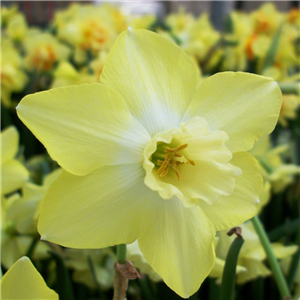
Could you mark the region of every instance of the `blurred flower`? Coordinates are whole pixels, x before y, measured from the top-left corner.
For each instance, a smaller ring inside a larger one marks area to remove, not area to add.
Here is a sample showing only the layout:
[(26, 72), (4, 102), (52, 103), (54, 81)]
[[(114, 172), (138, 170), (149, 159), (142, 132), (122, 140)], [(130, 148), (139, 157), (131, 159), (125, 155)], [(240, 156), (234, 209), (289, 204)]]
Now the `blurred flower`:
[[(238, 260), (238, 265), (246, 268), (246, 271), (237, 274), (237, 284), (243, 284), (248, 281), (252, 280), (258, 277), (263, 277), (271, 275), (270, 271), (263, 262), (266, 258), (265, 252), (261, 244), (258, 236), (251, 222), (247, 222), (239, 226), (242, 228), (242, 235), (245, 241), (241, 249)], [(220, 239), (216, 247), (216, 255), (221, 259), (225, 260), (228, 251), (230, 246), (234, 239), (234, 236), (229, 237), (227, 234), (228, 229), (217, 233)], [(284, 246), (279, 243), (272, 243), (271, 245), (275, 255), (279, 259), (289, 256), (296, 252), (298, 247), (294, 245), (290, 246)]]
[[(200, 62), (206, 62), (206, 70), (208, 71), (212, 69), (216, 66), (220, 59), (223, 54), (223, 50), (219, 48), (213, 51), (213, 48), (217, 46), (221, 36), (219, 32), (214, 29), (211, 23), (207, 14), (202, 14), (192, 25), (189, 29), (187, 34), (187, 38), (183, 39), (182, 49), (188, 54), (195, 57)], [(205, 61), (208, 55), (211, 50), (212, 54), (208, 61)]]
[(108, 5), (100, 6), (73, 4), (70, 8), (63, 13), (57, 14), (54, 23), (57, 27), (57, 34), (60, 39), (67, 42), (71, 45), (75, 47), (74, 59), (76, 63), (81, 64), (85, 63), (88, 59), (89, 54), (93, 57), (97, 56), (98, 52), (104, 50), (108, 50), (111, 48), (112, 44), (116, 38), (122, 22), (119, 13)]
[(100, 84), (96, 83), (50, 90), (25, 97), (17, 108), (19, 117), (45, 145), (52, 158), (58, 161), (64, 170), (48, 191), (42, 204), (39, 228), (42, 238), (66, 246), (76, 248), (101, 248), (119, 244), (129, 244), (138, 239), (139, 246), (145, 258), (151, 266), (176, 293), (183, 297), (188, 297), (195, 292), (213, 267), (215, 257), (214, 248), (215, 231), (235, 226), (256, 214), (259, 194), (262, 187), (262, 180), (256, 160), (247, 152), (258, 138), (271, 132), (275, 126), (281, 105), (281, 93), (277, 84), (270, 79), (250, 74), (232, 72), (217, 74), (203, 81), (198, 88), (199, 78), (194, 64), (181, 49), (163, 37), (145, 30), (129, 30), (119, 36), (106, 61), (100, 79)]
[(270, 2), (264, 4), (260, 6), (260, 8), (256, 10), (252, 13), (250, 17), (251, 17), (253, 24), (254, 32), (258, 34), (265, 34), (270, 35), (274, 34), (282, 22), (283, 22), (284, 18), (283, 14), (278, 11), (277, 10), (275, 4)]
[(37, 299), (58, 300), (59, 298), (55, 291), (47, 287), (46, 283), (42, 277), (36, 269), (31, 262), (29, 258), (24, 256), (17, 261), (4, 275), (1, 280), (1, 298), (9, 300), (22, 299)]
[(18, 233), (25, 234), (37, 234), (37, 220), (39, 215), (40, 207), (40, 203), (47, 191), (49, 187), (52, 183), (59, 175), (61, 173), (61, 169), (57, 169), (47, 175), (44, 179), (43, 185), (41, 186), (31, 183), (26, 183), (22, 190), (22, 197), (20, 197), (12, 204), (10, 208), (7, 212), (7, 216), (14, 224), (15, 228)]
[(16, 5), (13, 5), (8, 7), (6, 6), (1, 6), (1, 28), (6, 27), (10, 19), (17, 13), (18, 9)]
[(21, 13), (16, 13), (10, 18), (7, 24), (7, 29), (6, 27), (7, 34), (10, 38), (16, 41), (22, 41), (25, 37), (28, 31), (28, 27), (27, 22), (25, 16)]
[(11, 101), (11, 94), (14, 92), (22, 92), (28, 82), (28, 78), (25, 73), (22, 69), (22, 59), (21, 57), (13, 45), (12, 41), (6, 38), (2, 37), (1, 40), (1, 103), (6, 107), (12, 106)]
[(273, 148), (269, 136), (262, 138), (256, 142), (251, 152), (257, 159), (261, 166), (261, 170), (263, 177), (266, 181), (269, 181), (272, 187), (272, 191), (275, 193), (278, 193), (284, 190), (287, 186), (293, 182), (295, 175), (300, 173), (300, 167), (296, 165), (292, 164), (285, 164), (281, 158), (281, 154), (287, 151), (289, 145), (281, 145)]
[(282, 101), (282, 105), (279, 118), (279, 121), (282, 126), (287, 127), (288, 125), (288, 121), (286, 120), (293, 120), (297, 118), (297, 111), (300, 106), (300, 99), (299, 95), (287, 94), (286, 96), (284, 93)]
[(54, 78), (52, 83), (51, 88), (63, 87), (64, 86), (76, 85), (86, 83), (97, 82), (97, 78), (96, 75), (89, 74), (87, 69), (85, 69), (80, 72), (77, 71), (69, 62), (65, 61), (61, 62), (53, 73)]
[(82, 283), (89, 287), (94, 288), (101, 287), (101, 289), (107, 289), (112, 288), (114, 280), (114, 264), (116, 259), (111, 248), (107, 248), (105, 249), (66, 249), (66, 262), (67, 266), (73, 270), (73, 280), (76, 282)]
[(67, 59), (70, 53), (70, 49), (66, 46), (62, 44), (52, 35), (48, 33), (42, 33), (37, 31), (33, 31), (29, 34), (28, 34), (24, 42), (24, 44), (26, 55), (24, 59), (24, 64), (26, 68), (30, 71), (35, 71), (39, 72), (48, 71), (52, 70), (56, 62), (62, 61)]
[(177, 13), (169, 14), (166, 18), (166, 23), (171, 29), (173, 33), (183, 40), (187, 40), (184, 37), (188, 32), (195, 22), (195, 17), (191, 14), (186, 12), (182, 6)]
[[(15, 203), (20, 200), (20, 194), (15, 194), (7, 198), (3, 196), (1, 198), (1, 264), (7, 269), (11, 267), (15, 262), (23, 256), (27, 254), (30, 248), (35, 242), (38, 236), (25, 235), (21, 235), (17, 230), (16, 225), (13, 219), (10, 219), (10, 211)], [(33, 254), (33, 259), (44, 259), (48, 257), (48, 253), (47, 252), (49, 249), (48, 245), (42, 241), (37, 241), (37, 244), (34, 249)], [(26, 212), (24, 217), (26, 221)]]
[(29, 173), (21, 162), (15, 158), (18, 152), (19, 146), (19, 135), (17, 129), (12, 126), (7, 128), (1, 132), (1, 191), (1, 195), (5, 195), (13, 192), (19, 189), (24, 186), (29, 177)]

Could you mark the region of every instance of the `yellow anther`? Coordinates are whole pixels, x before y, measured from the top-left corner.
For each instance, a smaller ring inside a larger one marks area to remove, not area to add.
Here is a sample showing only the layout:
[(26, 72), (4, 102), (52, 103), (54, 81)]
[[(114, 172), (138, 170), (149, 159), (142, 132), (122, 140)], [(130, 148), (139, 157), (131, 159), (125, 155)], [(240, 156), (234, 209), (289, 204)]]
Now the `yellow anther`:
[[(165, 160), (163, 161), (159, 159), (157, 160), (157, 164), (160, 166), (157, 172), (160, 177), (163, 177), (167, 175), (170, 167), (170, 165), (175, 172), (179, 181), (181, 180), (180, 174), (179, 173), (178, 166), (185, 163), (189, 165), (195, 166), (195, 162), (192, 160), (190, 160), (183, 156), (183, 154), (179, 152), (186, 148), (187, 148), (188, 144), (185, 144), (175, 148), (166, 147), (164, 151)], [(184, 157), (186, 161), (187, 162), (184, 162), (176, 160), (177, 157)], [(160, 153), (159, 156), (161, 156)]]

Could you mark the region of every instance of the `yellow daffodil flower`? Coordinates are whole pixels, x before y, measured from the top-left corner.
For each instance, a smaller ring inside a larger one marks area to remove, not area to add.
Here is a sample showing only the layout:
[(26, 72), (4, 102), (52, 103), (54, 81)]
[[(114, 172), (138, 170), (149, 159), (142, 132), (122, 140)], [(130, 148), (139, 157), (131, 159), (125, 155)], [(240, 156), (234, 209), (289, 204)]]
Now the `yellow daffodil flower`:
[(4, 275), (1, 280), (1, 299), (6, 300), (26, 299), (35, 300), (45, 299), (50, 300), (59, 300), (58, 296), (55, 291), (49, 288), (42, 277), (36, 269), (31, 262), (29, 258), (24, 256), (17, 261)]
[(280, 112), (279, 121), (282, 126), (287, 127), (288, 125), (288, 121), (286, 120), (293, 120), (297, 118), (297, 111), (300, 106), (300, 98), (298, 95), (288, 94), (287, 95), (283, 95), (281, 111)]
[[(15, 221), (11, 218), (10, 214), (11, 210), (15, 204), (20, 200), (21, 196), (19, 194), (15, 194), (7, 198), (3, 196), (1, 198), (1, 264), (7, 269), (11, 267), (15, 262), (27, 253), (30, 247), (33, 242), (34, 237), (27, 235), (20, 235), (17, 229)], [(48, 257), (48, 253), (47, 252), (49, 249), (48, 245), (43, 241), (39, 241), (36, 246), (33, 253), (33, 259), (44, 259)], [(25, 219), (27, 217), (25, 211)]]
[(153, 269), (148, 263), (145, 258), (139, 247), (138, 242), (139, 241), (136, 241), (131, 244), (127, 245), (127, 259), (131, 261), (134, 265), (137, 269), (138, 268), (141, 273), (149, 275), (150, 279), (155, 282), (161, 281), (162, 279), (161, 278)]
[(278, 11), (277, 12), (276, 6), (272, 3), (266, 3), (259, 8), (259, 9), (254, 11), (250, 16), (253, 23), (253, 28), (255, 33), (261, 34), (265, 34), (270, 35), (274, 34), (284, 19), (284, 15)]
[[(82, 283), (89, 287), (94, 288), (100, 285), (102, 289), (107, 289), (112, 288), (114, 279), (114, 268), (115, 256), (111, 248), (104, 249), (66, 249), (66, 263), (69, 268), (73, 270), (72, 278), (76, 282)], [(93, 271), (90, 269), (93, 268)]]
[(11, 98), (11, 94), (14, 92), (22, 92), (26, 85), (28, 81), (28, 78), (25, 73), (22, 69), (22, 59), (21, 57), (13, 45), (12, 41), (8, 39), (2, 37), (1, 42), (1, 99), (1, 103), (6, 107), (12, 107)]
[(64, 41), (75, 47), (74, 59), (77, 63), (81, 64), (86, 62), (88, 57), (87, 50), (93, 57), (97, 56), (98, 52), (104, 50), (109, 50), (117, 36), (119, 28), (122, 22), (117, 10), (113, 9), (106, 5), (96, 7), (92, 5), (82, 5), (74, 4), (66, 11), (57, 15), (55, 22), (58, 32), (58, 37)]
[(270, 79), (251, 74), (227, 72), (218, 74), (206, 79), (198, 86), (199, 79), (194, 64), (178, 46), (157, 34), (144, 30), (129, 30), (119, 36), (107, 59), (98, 83), (54, 89), (26, 96), (18, 106), (17, 111), (20, 118), (46, 147), (51, 157), (59, 163), (64, 170), (57, 180), (50, 187), (43, 201), (38, 227), (43, 239), (74, 248), (102, 248), (118, 244), (129, 244), (138, 239), (139, 246), (146, 260), (171, 289), (183, 297), (188, 297), (195, 292), (211, 270), (215, 260), (214, 247), (215, 232), (242, 223), (256, 214), (262, 182), (258, 163), (248, 151), (256, 140), (272, 131), (277, 121), (281, 105), (281, 93), (277, 83)]
[(10, 38), (17, 41), (22, 41), (25, 37), (28, 31), (28, 27), (27, 22), (25, 16), (21, 13), (17, 13), (11, 17), (7, 25), (7, 33)]
[(32, 31), (26, 38), (24, 42), (25, 49), (26, 53), (24, 60), (24, 64), (27, 69), (31, 71), (36, 70), (37, 72), (48, 71), (52, 70), (56, 62), (62, 61), (67, 59), (70, 53), (70, 49), (65, 45), (61, 43), (52, 35), (48, 33), (44, 33)]
[[(53, 81), (50, 88), (54, 88), (67, 86), (81, 84), (86, 83), (97, 82), (100, 75), (97, 74), (93, 75), (89, 74), (87, 70), (85, 69), (78, 71), (68, 62), (66, 61), (62, 61), (64, 62), (61, 62), (53, 73), (54, 77)], [(101, 70), (99, 70), (99, 73), (101, 73)]]
[(293, 182), (295, 175), (300, 174), (300, 167), (296, 165), (292, 164), (285, 164), (280, 155), (287, 151), (289, 145), (280, 145), (276, 147), (272, 148), (272, 147), (269, 135), (268, 137), (264, 137), (257, 141), (251, 152), (257, 159), (261, 166), (261, 171), (263, 176), (266, 181), (270, 182), (272, 189), (273, 193), (278, 193), (284, 190), (287, 186)]
[[(210, 22), (208, 14), (202, 14), (190, 27), (188, 31), (188, 38), (185, 38), (183, 41), (182, 47), (186, 52), (188, 54), (196, 57), (198, 61), (202, 62), (206, 57), (208, 53), (219, 41), (221, 36), (219, 32), (214, 29)], [(218, 49), (213, 55), (210, 59), (208, 63), (206, 63), (206, 69), (209, 70), (215, 67), (218, 62), (223, 54), (223, 49)]]
[(53, 171), (44, 178), (43, 185), (41, 186), (31, 183), (26, 183), (22, 190), (22, 196), (12, 204), (8, 212), (7, 211), (7, 216), (14, 224), (17, 232), (24, 234), (37, 234), (37, 221), (40, 209), (40, 203), (47, 191), (49, 187), (52, 183), (61, 173), (61, 168)]
[(21, 162), (15, 158), (18, 152), (19, 144), (19, 136), (18, 132), (16, 128), (11, 126), (1, 132), (1, 191), (1, 195), (9, 194), (19, 189), (24, 186), (29, 177), (29, 173)]
[[(261, 244), (258, 236), (251, 222), (246, 222), (240, 226), (242, 230), (242, 235), (245, 241), (239, 255), (238, 261), (238, 265), (243, 266), (247, 271), (238, 273), (237, 278), (237, 283), (242, 284), (246, 282), (254, 279), (260, 276), (263, 277), (271, 275), (270, 271), (263, 262), (266, 258), (265, 252)], [(220, 238), (219, 242), (216, 248), (216, 253), (218, 258), (225, 260), (228, 250), (234, 238), (227, 235), (227, 230), (218, 233)], [(274, 252), (275, 256), (279, 259), (289, 256), (296, 252), (298, 247), (294, 245), (290, 246), (284, 246), (279, 243), (272, 243), (271, 245)]]

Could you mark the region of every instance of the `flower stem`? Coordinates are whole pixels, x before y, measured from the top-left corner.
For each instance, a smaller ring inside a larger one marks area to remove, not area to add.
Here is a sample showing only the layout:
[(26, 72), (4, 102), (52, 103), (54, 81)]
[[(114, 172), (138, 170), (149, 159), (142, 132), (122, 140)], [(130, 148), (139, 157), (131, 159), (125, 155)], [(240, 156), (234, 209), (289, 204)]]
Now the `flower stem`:
[(254, 227), (259, 237), (261, 243), (264, 249), (268, 259), (271, 268), (273, 273), (273, 275), (282, 298), (291, 296), (286, 282), (278, 262), (273, 252), (270, 242), (261, 222), (258, 217), (259, 216), (254, 216), (251, 221), (252, 221)]
[(124, 264), (126, 261), (126, 244), (119, 244), (121, 245), (117, 245), (117, 262), (121, 264)]
[(240, 250), (244, 242), (243, 238), (241, 236), (237, 236), (233, 242), (232, 243), (228, 251), (226, 258), (223, 274), (222, 278), (222, 282), (220, 290), (220, 299), (223, 300), (233, 300), (234, 298), (234, 289), (236, 270), (237, 263)]
[(122, 273), (118, 267), (118, 264), (124, 265), (126, 262), (126, 244), (120, 244), (122, 245), (117, 245), (117, 261), (114, 266), (115, 271), (114, 284), (114, 291), (113, 300), (126, 300), (126, 293), (128, 286), (128, 280)]

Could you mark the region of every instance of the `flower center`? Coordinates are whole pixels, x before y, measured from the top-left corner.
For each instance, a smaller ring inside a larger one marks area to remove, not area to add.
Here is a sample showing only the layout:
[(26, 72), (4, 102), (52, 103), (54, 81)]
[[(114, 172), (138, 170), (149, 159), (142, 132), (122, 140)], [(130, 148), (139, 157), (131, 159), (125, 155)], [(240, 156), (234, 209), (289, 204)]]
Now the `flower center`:
[(176, 148), (172, 148), (168, 147), (166, 143), (162, 143), (158, 145), (157, 150), (152, 156), (152, 160), (155, 165), (158, 166), (157, 172), (160, 177), (165, 177), (168, 173), (171, 166), (173, 170), (174, 170), (176, 174), (179, 181), (181, 180), (180, 174), (179, 173), (178, 166), (182, 164), (186, 164), (190, 165), (195, 166), (195, 162), (185, 157), (181, 151), (188, 147), (188, 144), (184, 144)]
[(228, 196), (233, 192), (235, 185), (235, 177), (241, 174), (241, 170), (230, 163), (232, 156), (231, 151), (227, 149), (226, 144), (229, 135), (222, 131), (211, 131), (206, 120), (200, 117), (195, 117), (179, 125), (181, 126), (157, 133), (146, 146), (144, 150), (144, 158), (143, 167), (145, 171), (145, 176), (144, 183), (152, 190), (158, 192), (162, 199), (170, 199), (176, 197), (183, 201), (184, 205), (189, 206), (197, 205), (200, 201), (204, 201), (209, 204), (213, 203), (223, 196)]

